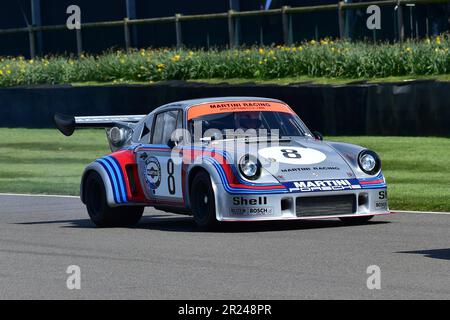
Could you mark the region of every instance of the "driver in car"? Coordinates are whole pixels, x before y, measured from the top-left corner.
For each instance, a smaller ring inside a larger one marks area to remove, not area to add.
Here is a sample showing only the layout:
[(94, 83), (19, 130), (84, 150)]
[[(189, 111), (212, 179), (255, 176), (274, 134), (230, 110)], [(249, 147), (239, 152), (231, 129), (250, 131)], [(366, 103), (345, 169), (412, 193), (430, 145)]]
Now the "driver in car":
[(240, 129), (244, 131), (251, 129), (257, 130), (263, 128), (262, 122), (260, 118), (261, 113), (259, 112), (236, 112), (235, 115), (235, 126), (236, 130)]

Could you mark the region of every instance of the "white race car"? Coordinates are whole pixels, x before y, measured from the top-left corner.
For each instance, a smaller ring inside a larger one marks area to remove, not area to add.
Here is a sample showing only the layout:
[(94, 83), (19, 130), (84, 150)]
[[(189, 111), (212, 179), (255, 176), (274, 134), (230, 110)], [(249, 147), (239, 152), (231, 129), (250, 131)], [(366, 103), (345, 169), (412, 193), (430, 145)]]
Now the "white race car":
[(182, 214), (192, 214), (197, 224), (203, 228), (211, 228), (220, 222), (241, 221), (284, 220), (338, 218), (346, 221), (364, 222), (376, 215), (389, 214), (386, 183), (381, 170), (381, 161), (375, 152), (356, 145), (324, 141), (319, 133), (313, 134), (287, 104), (278, 100), (253, 97), (223, 97), (174, 102), (157, 108), (147, 115), (127, 116), (76, 117), (57, 114), (55, 120), (57, 126), (64, 135), (71, 135), (77, 127), (104, 127), (113, 153), (94, 161), (86, 167), (81, 182), (81, 200), (85, 203), (91, 220), (98, 226), (104, 227), (136, 224), (141, 217), (145, 206)]

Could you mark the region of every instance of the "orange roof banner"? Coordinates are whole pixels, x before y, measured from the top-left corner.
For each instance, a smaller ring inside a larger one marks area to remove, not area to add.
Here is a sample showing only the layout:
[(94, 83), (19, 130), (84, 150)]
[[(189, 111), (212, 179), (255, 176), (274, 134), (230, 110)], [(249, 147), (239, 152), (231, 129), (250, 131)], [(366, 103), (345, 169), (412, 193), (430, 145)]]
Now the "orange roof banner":
[(264, 111), (268, 111), (289, 113), (293, 114), (294, 113), (291, 108), (287, 105), (283, 103), (270, 101), (227, 101), (225, 102), (218, 102), (201, 104), (192, 106), (188, 110), (188, 120), (199, 117), (204, 115), (221, 113), (232, 112)]

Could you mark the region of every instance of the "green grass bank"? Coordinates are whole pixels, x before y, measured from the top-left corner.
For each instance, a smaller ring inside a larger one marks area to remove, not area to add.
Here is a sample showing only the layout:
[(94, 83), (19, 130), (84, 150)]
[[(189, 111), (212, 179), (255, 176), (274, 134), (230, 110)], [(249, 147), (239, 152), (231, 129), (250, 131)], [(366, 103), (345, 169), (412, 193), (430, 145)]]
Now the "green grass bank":
[[(2, 142), (0, 146), (0, 192), (78, 195), (80, 177), (85, 166), (95, 159), (109, 152), (104, 130), (79, 130), (70, 138), (64, 137), (55, 129), (12, 129), (0, 128), (0, 135)], [(371, 148), (379, 153), (383, 162), (383, 170), (389, 185), (389, 197), (391, 209), (404, 210), (450, 211), (450, 172), (448, 168), (448, 160), (450, 156), (450, 138), (422, 137), (328, 137), (328, 139), (358, 144)]]

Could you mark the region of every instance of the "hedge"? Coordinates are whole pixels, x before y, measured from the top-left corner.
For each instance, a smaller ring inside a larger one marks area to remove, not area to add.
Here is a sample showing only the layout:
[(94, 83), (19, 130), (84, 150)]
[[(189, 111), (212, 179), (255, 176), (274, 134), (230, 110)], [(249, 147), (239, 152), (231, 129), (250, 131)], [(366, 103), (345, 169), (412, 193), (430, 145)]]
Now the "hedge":
[(305, 42), (291, 46), (274, 46), (241, 48), (233, 50), (225, 50), (213, 49), (209, 50), (167, 49), (135, 49), (128, 52), (111, 50), (99, 55), (84, 54), (79, 58), (67, 56), (48, 56), (29, 61), (23, 57), (0, 57), (0, 86), (8, 86), (42, 84), (64, 84), (82, 82), (125, 82), (134, 81), (151, 83), (157, 81), (220, 78), (270, 79), (301, 76), (362, 79), (398, 76), (442, 75), (450, 73), (450, 35), (441, 35), (419, 41), (410, 40), (403, 43), (386, 43), (354, 42), (326, 39)]

